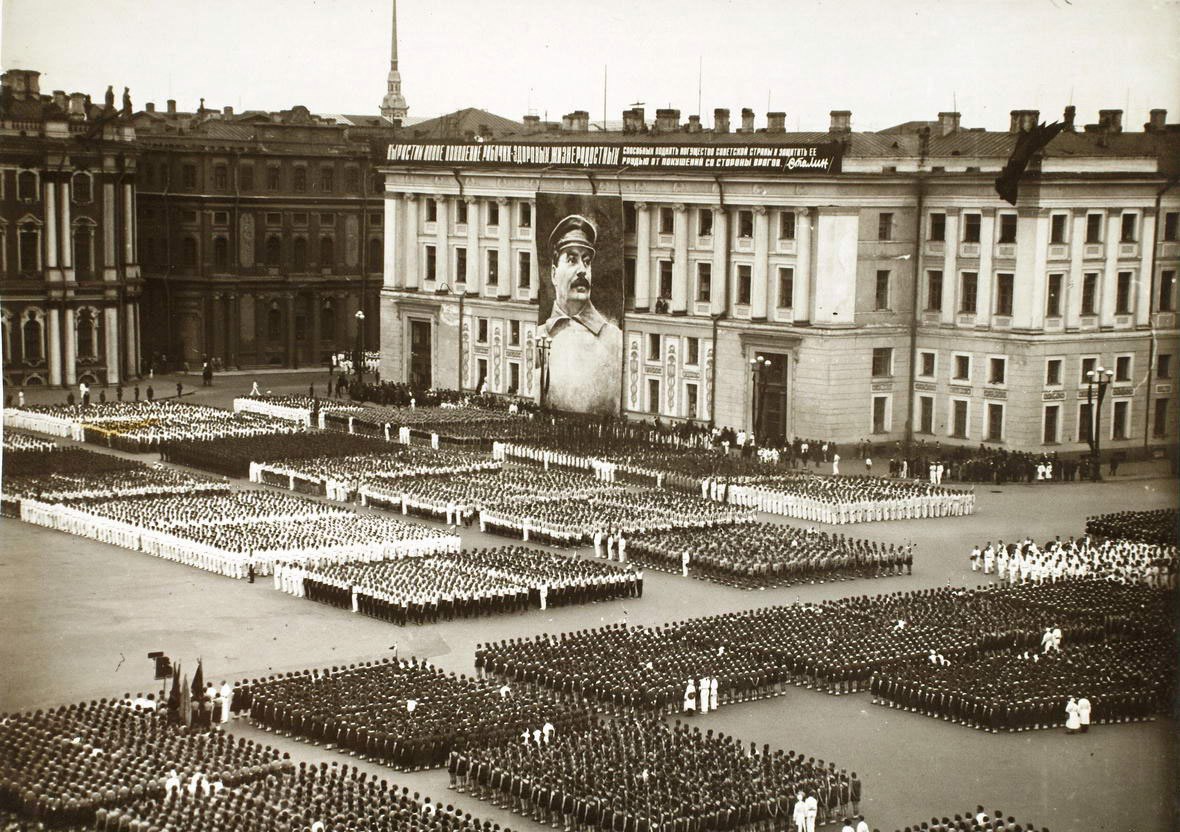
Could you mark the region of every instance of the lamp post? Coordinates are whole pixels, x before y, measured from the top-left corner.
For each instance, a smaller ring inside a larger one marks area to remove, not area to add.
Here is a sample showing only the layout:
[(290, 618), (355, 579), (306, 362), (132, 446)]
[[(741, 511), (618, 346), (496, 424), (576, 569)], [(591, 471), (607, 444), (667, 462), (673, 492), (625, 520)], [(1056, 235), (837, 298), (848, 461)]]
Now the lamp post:
[[(1090, 432), (1089, 441), (1091, 452), (1091, 480), (1097, 483), (1100, 479), (1100, 421), (1102, 404), (1107, 390), (1114, 375), (1113, 371), (1100, 366), (1087, 372), (1088, 388), (1088, 408), (1090, 415)], [(1095, 386), (1098, 392), (1096, 407), (1094, 400)]]
[(549, 367), (548, 362), (552, 341), (549, 336), (540, 336), (537, 340), (537, 361), (540, 372), (540, 380), (539, 403), (541, 410), (544, 411), (546, 406), (546, 397), (549, 385)]
[(763, 356), (759, 355), (749, 360), (753, 375), (753, 381), (754, 395), (752, 405), (752, 413), (753, 431), (755, 442), (760, 444), (762, 434), (761, 423), (764, 407), (764, 397), (769, 367), (771, 360)]
[(364, 346), (363, 340), (364, 334), (364, 325), (365, 315), (363, 311), (358, 309), (354, 316), (357, 322), (356, 331), (356, 342), (353, 359), (354, 373), (358, 382), (363, 382)]

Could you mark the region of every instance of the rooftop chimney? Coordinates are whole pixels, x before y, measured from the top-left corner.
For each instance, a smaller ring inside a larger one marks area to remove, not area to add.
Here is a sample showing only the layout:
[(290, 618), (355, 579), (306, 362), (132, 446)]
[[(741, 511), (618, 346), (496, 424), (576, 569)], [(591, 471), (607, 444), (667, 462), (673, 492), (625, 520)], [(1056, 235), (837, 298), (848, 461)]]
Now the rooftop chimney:
[(1065, 107), (1063, 115), (1064, 130), (1068, 132), (1075, 132), (1076, 107), (1073, 105), (1069, 105)]
[(145, 106), (146, 112), (151, 113), (155, 113), (155, 106), (154, 102), (147, 102)]
[(774, 133), (781, 133), (785, 132), (785, 123), (786, 113), (779, 111), (767, 113), (767, 131)]
[(851, 111), (845, 110), (834, 110), (830, 112), (830, 123), (829, 132), (834, 133), (851, 133)]
[(561, 128), (563, 132), (588, 132), (589, 126), (589, 113), (586, 111), (578, 110), (562, 116), (562, 126)]
[(17, 69), (13, 69), (3, 73), (2, 80), (3, 87), (8, 88), (11, 92), (14, 100), (36, 99), (40, 95), (39, 88), (39, 72), (35, 71)]
[(223, 106), (223, 116), (229, 117), (234, 115), (234, 108), (231, 106)]
[(1010, 113), (1010, 122), (1009, 133), (1016, 133), (1020, 131), (1020, 119), (1022, 110), (1012, 110)]
[(1099, 127), (1103, 132), (1112, 133), (1122, 133), (1122, 119), (1123, 111), (1117, 109), (1099, 110)]
[(690, 115), (688, 118), (687, 131), (690, 133), (698, 133), (702, 131), (700, 115)]
[(1021, 132), (1028, 132), (1035, 128), (1039, 123), (1039, 110), (1022, 110), (1020, 118), (1020, 128)]
[(76, 92), (69, 95), (69, 114), (72, 119), (86, 119), (85, 93)]
[(167, 99), (167, 110), (168, 114), (176, 114), (176, 99)]
[(754, 132), (754, 120), (755, 116), (753, 110), (749, 108), (743, 108), (741, 113), (742, 119), (742, 126), (738, 132), (746, 133), (750, 133)]
[(1166, 121), (1167, 109), (1151, 109), (1149, 121), (1144, 127), (1145, 132), (1164, 132), (1166, 129)]
[(54, 90), (52, 94), (52, 98), (55, 106), (64, 111), (68, 107), (66, 94), (64, 90)]
[(523, 116), (524, 132), (526, 134), (534, 134), (540, 132), (541, 127), (540, 120), (540, 116), (533, 114)]
[(643, 132), (645, 126), (644, 111), (643, 107), (634, 107), (623, 111), (623, 128), (625, 133), (634, 133)]
[(940, 136), (946, 136), (959, 131), (960, 127), (961, 114), (958, 112), (940, 112), (938, 116), (940, 132)]
[(730, 112), (728, 108), (715, 108), (714, 113), (714, 120), (713, 133), (728, 133), (730, 129)]
[(679, 129), (680, 110), (676, 109), (666, 109), (662, 108), (656, 110), (655, 127), (658, 132), (674, 132)]

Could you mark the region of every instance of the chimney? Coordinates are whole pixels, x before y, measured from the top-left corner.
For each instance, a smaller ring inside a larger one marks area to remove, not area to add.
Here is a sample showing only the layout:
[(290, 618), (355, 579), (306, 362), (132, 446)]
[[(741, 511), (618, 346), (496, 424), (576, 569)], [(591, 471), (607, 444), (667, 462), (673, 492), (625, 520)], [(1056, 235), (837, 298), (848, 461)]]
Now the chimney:
[(742, 119), (742, 126), (738, 132), (746, 133), (750, 133), (754, 132), (754, 121), (755, 115), (753, 110), (749, 108), (743, 108), (741, 113)]
[(62, 90), (54, 90), (52, 94), (53, 104), (64, 111), (68, 108), (66, 92)]
[(940, 132), (940, 136), (946, 136), (959, 131), (960, 127), (961, 114), (958, 112), (939, 112), (938, 117)]
[(1149, 122), (1144, 125), (1145, 132), (1164, 132), (1166, 129), (1166, 121), (1167, 109), (1151, 109)]
[(539, 132), (541, 127), (540, 122), (540, 116), (533, 114), (523, 116), (524, 132), (526, 134), (535, 134)]
[(641, 107), (634, 107), (623, 111), (623, 128), (625, 133), (638, 133), (644, 131), (645, 125), (644, 109)]
[(69, 114), (71, 118), (80, 119), (86, 119), (85, 93), (76, 92), (69, 95)]
[(680, 111), (677, 109), (666, 109), (662, 108), (656, 110), (656, 115), (655, 126), (657, 132), (674, 132), (679, 129), (679, 123)]
[(234, 108), (231, 106), (223, 106), (223, 116), (229, 117), (234, 115)]
[(851, 111), (845, 110), (834, 110), (830, 112), (830, 133), (851, 133)]
[(1020, 128), (1021, 132), (1028, 132), (1035, 128), (1039, 123), (1039, 110), (1022, 110), (1020, 117)]
[(1068, 132), (1075, 132), (1076, 107), (1073, 105), (1069, 105), (1065, 107), (1063, 116), (1064, 130)]
[(1101, 131), (1114, 134), (1122, 132), (1122, 119), (1123, 111), (1115, 109), (1099, 111), (1099, 126)]
[(1012, 110), (1010, 113), (1010, 122), (1009, 133), (1016, 133), (1020, 132), (1020, 118), (1022, 110)]
[(728, 108), (715, 108), (714, 113), (714, 122), (713, 133), (728, 133), (730, 129), (730, 112)]
[(167, 99), (167, 114), (176, 114), (176, 99)]
[(785, 123), (786, 113), (779, 111), (767, 113), (767, 132), (777, 133), (781, 133), (785, 132)]
[(578, 110), (562, 116), (562, 124), (561, 128), (563, 132), (588, 132), (589, 126), (589, 116), (588, 111)]
[(147, 102), (145, 106), (146, 112), (151, 113), (155, 113), (155, 106), (154, 102)]
[(700, 133), (702, 128), (699, 115), (691, 115), (688, 117), (687, 132), (692, 133)]

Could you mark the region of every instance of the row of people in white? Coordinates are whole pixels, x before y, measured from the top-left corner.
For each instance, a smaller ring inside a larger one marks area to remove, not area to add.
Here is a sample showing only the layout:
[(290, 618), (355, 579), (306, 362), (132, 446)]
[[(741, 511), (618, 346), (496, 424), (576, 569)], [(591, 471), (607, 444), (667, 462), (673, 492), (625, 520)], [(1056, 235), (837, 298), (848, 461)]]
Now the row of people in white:
[(839, 524), (967, 515), (974, 512), (974, 494), (967, 492), (950, 492), (944, 495), (910, 496), (891, 499), (841, 502), (829, 497), (817, 497), (792, 494), (768, 486), (731, 484), (706, 486), (711, 498), (773, 514), (831, 524)]

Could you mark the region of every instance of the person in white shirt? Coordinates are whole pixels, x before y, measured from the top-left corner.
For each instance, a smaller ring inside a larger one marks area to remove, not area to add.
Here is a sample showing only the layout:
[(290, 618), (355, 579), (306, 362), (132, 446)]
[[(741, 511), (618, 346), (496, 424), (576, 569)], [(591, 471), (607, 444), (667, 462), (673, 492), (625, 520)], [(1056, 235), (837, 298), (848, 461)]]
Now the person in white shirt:
[(815, 832), (815, 828), (818, 812), (818, 800), (814, 794), (809, 794), (806, 799), (805, 803), (806, 807), (806, 832)]
[(1088, 732), (1091, 720), (1091, 703), (1086, 697), (1082, 696), (1077, 700), (1080, 729), (1082, 733)]
[(793, 821), (796, 828), (796, 832), (807, 832), (807, 807), (804, 793), (801, 790), (797, 795), (793, 811)]

